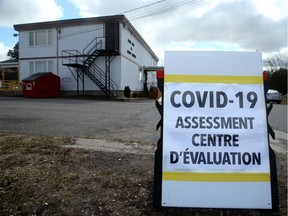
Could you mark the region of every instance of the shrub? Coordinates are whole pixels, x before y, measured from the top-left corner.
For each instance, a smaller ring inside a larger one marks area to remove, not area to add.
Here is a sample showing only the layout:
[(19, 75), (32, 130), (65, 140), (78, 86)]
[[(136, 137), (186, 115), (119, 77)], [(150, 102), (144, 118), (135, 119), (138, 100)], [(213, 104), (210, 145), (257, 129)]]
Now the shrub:
[(128, 98), (130, 98), (130, 95), (131, 91), (129, 86), (125, 86), (124, 91), (124, 96)]

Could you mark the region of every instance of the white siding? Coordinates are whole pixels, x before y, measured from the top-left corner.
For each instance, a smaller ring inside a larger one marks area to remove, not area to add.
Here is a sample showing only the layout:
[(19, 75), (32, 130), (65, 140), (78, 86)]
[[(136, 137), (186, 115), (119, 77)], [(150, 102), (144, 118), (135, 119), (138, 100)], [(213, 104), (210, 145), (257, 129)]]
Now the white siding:
[(127, 58), (127, 57), (123, 55), (121, 59), (121, 82), (120, 89), (124, 91), (124, 87), (128, 85), (131, 90), (134, 91), (139, 91), (143, 90), (143, 81), (141, 82), (139, 82), (139, 73), (140, 73), (139, 69), (139, 65), (136, 64), (128, 59)]
[[(75, 26), (71, 27), (61, 28), (59, 36), (59, 56), (62, 56), (62, 50), (77, 50), (82, 53), (84, 48), (96, 37), (103, 37), (103, 24), (99, 25), (91, 25)], [(61, 91), (73, 91), (77, 90), (77, 82), (68, 67), (62, 65), (62, 58), (60, 58), (58, 68), (60, 78), (61, 77), (60, 81), (61, 85)], [(84, 76), (84, 90), (99, 90), (99, 88), (86, 76)], [(81, 91), (83, 87), (81, 78), (79, 81), (79, 90)], [(75, 75), (73, 67), (72, 70)]]
[(56, 56), (56, 30), (54, 29), (52, 29), (52, 43), (51, 45), (35, 46), (29, 46), (29, 32), (31, 31), (24, 31), (19, 33), (19, 51), (20, 49), (19, 56), (21, 58), (37, 58), (48, 57), (52, 57)]
[[(66, 50), (79, 50), (81, 53), (85, 47), (94, 39), (97, 37), (102, 37), (104, 36), (103, 29), (104, 28), (103, 24), (100, 24), (96, 25), (91, 25), (75, 26), (71, 27), (61, 28), (59, 36), (59, 51)], [(62, 55), (61, 51), (58, 55)]]
[[(97, 37), (105, 37), (105, 24), (90, 24), (86, 25), (65, 27), (60, 29), (44, 29), (47, 30), (52, 30), (52, 43), (44, 46), (29, 46), (29, 32), (33, 31), (19, 31), (20, 75), (21, 80), (30, 75), (30, 70), (29, 66), (30, 62), (43, 61), (52, 61), (53, 73), (60, 76), (61, 80), (61, 91), (73, 91), (77, 90), (77, 82), (68, 67), (62, 65), (62, 50), (77, 50), (83, 53), (83, 49), (94, 39)], [(128, 85), (132, 91), (139, 91), (143, 90), (143, 80), (139, 80), (140, 68), (144, 66), (154, 66), (156, 65), (156, 61), (144, 47), (133, 35), (130, 31), (125, 28), (121, 23), (119, 27), (120, 31), (119, 35), (120, 39), (120, 50), (121, 54), (113, 57), (111, 57), (110, 74), (111, 79), (117, 84), (119, 90), (124, 90), (125, 85)], [(99, 90), (99, 88), (85, 75), (85, 90)], [(105, 57), (98, 57), (96, 60), (97, 65), (105, 72)], [(82, 81), (79, 79), (79, 90), (82, 90)], [(73, 67), (71, 71), (75, 71)], [(153, 61), (155, 64), (151, 65)]]
[[(121, 46), (121, 89), (122, 91), (127, 84), (132, 91), (139, 91), (143, 90), (143, 85), (144, 77), (140, 82), (139, 78), (141, 72), (143, 77), (144, 76), (140, 69), (144, 66), (156, 66), (157, 64), (156, 60), (153, 57), (136, 38), (133, 33), (126, 28), (121, 25), (120, 24)], [(157, 80), (155, 74), (148, 73), (148, 82), (152, 83), (152, 82), (156, 84)]]

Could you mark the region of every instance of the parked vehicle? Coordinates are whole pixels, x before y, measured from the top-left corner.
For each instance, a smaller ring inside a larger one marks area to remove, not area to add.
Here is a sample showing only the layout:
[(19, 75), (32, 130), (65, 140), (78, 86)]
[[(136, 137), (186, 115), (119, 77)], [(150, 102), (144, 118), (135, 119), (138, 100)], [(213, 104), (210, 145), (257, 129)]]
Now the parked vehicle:
[(280, 93), (276, 90), (269, 89), (266, 95), (266, 102), (275, 102), (279, 104), (281, 103), (282, 99), (282, 93)]

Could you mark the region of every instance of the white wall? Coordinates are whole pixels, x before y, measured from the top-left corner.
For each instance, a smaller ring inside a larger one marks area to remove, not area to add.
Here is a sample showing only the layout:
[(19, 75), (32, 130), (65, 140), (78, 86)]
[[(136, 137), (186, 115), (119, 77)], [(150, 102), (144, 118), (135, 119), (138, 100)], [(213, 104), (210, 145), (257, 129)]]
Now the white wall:
[[(78, 50), (82, 53), (84, 48), (96, 37), (103, 37), (105, 33), (103, 24), (97, 24), (93, 25), (86, 25), (61, 28), (58, 37), (57, 35), (58, 29), (52, 29), (53, 35), (52, 44), (47, 46), (29, 47), (29, 31), (23, 31), (19, 32), (20, 52), (19, 50), (20, 58), (20, 78), (21, 80), (30, 75), (29, 62), (34, 61), (44, 61), (48, 60), (53, 62), (53, 73), (60, 76), (61, 80), (61, 91), (77, 90), (77, 82), (67, 66), (62, 66), (62, 50)], [(125, 85), (128, 85), (132, 91), (139, 91), (143, 90), (143, 78), (141, 82), (139, 79), (141, 73), (139, 69), (144, 66), (156, 66), (156, 61), (152, 56), (140, 43), (129, 30), (125, 29), (121, 23), (120, 26), (120, 49), (121, 55), (115, 56), (110, 65), (110, 77), (118, 86), (118, 90), (124, 90)], [(85, 90), (99, 90), (99, 88), (85, 75)], [(98, 57), (96, 61), (99, 66), (105, 71), (105, 57)], [(82, 82), (80, 79), (79, 84), (79, 89), (82, 90)], [(131, 53), (126, 53), (128, 49)], [(58, 51), (58, 58), (57, 55), (57, 49)]]
[[(65, 27), (60, 29), (59, 36), (59, 43), (58, 52), (59, 56), (65, 55), (66, 57), (67, 53), (62, 53), (63, 50), (77, 50), (81, 53), (83, 53), (83, 49), (96, 37), (103, 37), (103, 25), (98, 24), (96, 25), (87, 25), (79, 26)], [(77, 90), (77, 82), (74, 77), (71, 73), (67, 66), (62, 66), (62, 59), (59, 59), (58, 70), (59, 75), (61, 78), (61, 89), (65, 91), (73, 90)], [(99, 88), (86, 76), (84, 76), (84, 90), (99, 90)], [(83, 80), (79, 79), (79, 90), (82, 90), (82, 81)], [(75, 69), (71, 68), (75, 76), (76, 76)], [(72, 51), (71, 53), (78, 54)]]
[[(156, 60), (153, 57), (136, 38), (132, 32), (131, 32), (121, 24), (120, 26), (121, 44), (121, 72), (122, 70), (121, 77), (121, 89), (123, 90), (126, 85), (128, 85), (132, 91), (139, 91), (143, 90), (144, 73), (139, 70), (144, 66), (156, 66), (157, 64)], [(152, 82), (157, 83), (156, 76), (148, 74), (148, 82)], [(141, 72), (142, 74), (142, 80), (139, 79)]]
[(52, 43), (51, 45), (43, 46), (29, 46), (29, 32), (31, 31), (23, 31), (19, 32), (19, 58), (35, 58), (48, 57), (52, 57), (56, 56), (56, 30), (54, 29), (46, 29), (48, 30), (52, 30), (52, 35), (53, 35), (52, 39)]
[(129, 88), (133, 91), (142, 91), (143, 89), (143, 81), (139, 81), (139, 73), (141, 73), (139, 70), (139, 65), (131, 61), (125, 56), (123, 56), (125, 55), (121, 56), (121, 82), (120, 89), (123, 91), (125, 86), (129, 86)]
[(89, 25), (77, 26), (61, 28), (59, 36), (59, 55), (62, 55), (61, 51), (64, 50), (79, 50), (81, 53), (85, 47), (95, 38), (98, 37), (102, 37), (104, 36), (103, 29), (104, 28), (103, 24), (98, 24), (96, 25)]
[[(19, 63), (20, 67), (20, 81), (30, 75), (29, 64), (30, 62), (41, 61), (52, 61), (53, 73), (60, 76), (61, 84), (61, 89), (66, 91), (71, 90), (77, 90), (77, 82), (67, 66), (62, 66), (62, 50), (79, 50), (81, 53), (85, 47), (96, 37), (103, 37), (103, 25), (97, 24), (99, 25), (89, 25), (69, 27), (60, 29), (58, 40), (57, 44), (57, 29), (48, 29), (52, 31), (52, 44), (45, 46), (29, 46), (29, 31), (23, 31), (19, 32), (19, 51), (19, 55), (20, 59)], [(85, 90), (99, 90), (99, 88), (87, 77), (84, 78), (85, 82)], [(79, 89), (82, 90), (82, 82), (80, 79), (79, 84)], [(57, 62), (57, 49), (58, 51), (58, 65)]]
[(118, 90), (124, 90), (121, 87), (121, 57), (119, 56), (115, 56), (111, 63), (110, 68), (110, 74), (111, 78), (117, 85)]

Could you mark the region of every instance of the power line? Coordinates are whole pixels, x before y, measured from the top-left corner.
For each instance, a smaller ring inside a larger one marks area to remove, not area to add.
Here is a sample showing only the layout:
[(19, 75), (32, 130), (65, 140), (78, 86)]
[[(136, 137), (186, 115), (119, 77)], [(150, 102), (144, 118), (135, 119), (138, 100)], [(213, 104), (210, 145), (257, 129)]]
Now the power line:
[(167, 0), (162, 0), (149, 4), (136, 8), (126, 11), (120, 13), (118, 14), (123, 14), (128, 13), (141, 9), (154, 5), (165, 1)]
[(97, 28), (91, 28), (79, 31), (66, 34), (62, 35), (60, 35), (61, 38), (73, 36), (82, 34), (91, 32), (99, 30), (103, 30), (104, 28), (105, 27), (101, 27)]
[(187, 8), (190, 6), (199, 6), (205, 4), (205, 0), (187, 0), (183, 1), (169, 5), (160, 9), (155, 9), (157, 10), (147, 12), (131, 18), (131, 20), (135, 20), (151, 16), (159, 15), (165, 13), (177, 10), (181, 8)]

